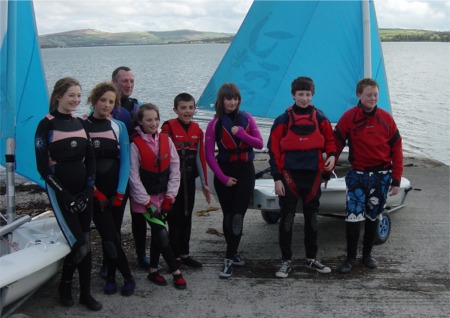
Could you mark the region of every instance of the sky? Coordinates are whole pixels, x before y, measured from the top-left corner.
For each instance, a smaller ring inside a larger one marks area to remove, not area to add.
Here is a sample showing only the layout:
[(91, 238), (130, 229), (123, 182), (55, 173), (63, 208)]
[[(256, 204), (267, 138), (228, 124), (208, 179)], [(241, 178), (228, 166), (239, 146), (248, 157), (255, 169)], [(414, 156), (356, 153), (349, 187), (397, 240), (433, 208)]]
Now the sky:
[[(80, 29), (94, 29), (106, 32), (152, 31), (165, 31), (183, 29), (230, 33), (236, 33), (253, 1), (248, 0), (109, 0), (34, 0), (35, 12), (39, 35), (62, 32)], [(379, 28), (388, 28), (419, 29), (442, 31), (450, 31), (450, 0), (375, 0), (375, 5)]]

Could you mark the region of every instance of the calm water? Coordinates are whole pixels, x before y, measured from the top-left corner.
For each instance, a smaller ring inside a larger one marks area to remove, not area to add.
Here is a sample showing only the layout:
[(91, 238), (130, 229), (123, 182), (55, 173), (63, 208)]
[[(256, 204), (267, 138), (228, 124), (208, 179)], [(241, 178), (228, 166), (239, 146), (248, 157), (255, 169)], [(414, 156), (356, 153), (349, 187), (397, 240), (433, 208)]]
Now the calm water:
[[(175, 45), (153, 46), (79, 48), (63, 49), (43, 49), (42, 54), (49, 89), (51, 89), (57, 79), (66, 76), (76, 77), (82, 83), (84, 99), (95, 84), (104, 80), (110, 80), (112, 70), (119, 65), (127, 65), (133, 69), (136, 81), (133, 95), (143, 101), (151, 101), (160, 107), (162, 120), (173, 117), (172, 106), (174, 96), (185, 90), (198, 99), (227, 49), (228, 44), (211, 44), (209, 45)], [(450, 123), (450, 64), (448, 60), (450, 56), (450, 43), (383, 43), (383, 48), (391, 98), (393, 113), (404, 141), (404, 154), (430, 158), (450, 165)], [(88, 106), (84, 105), (80, 108), (80, 114), (88, 113)]]

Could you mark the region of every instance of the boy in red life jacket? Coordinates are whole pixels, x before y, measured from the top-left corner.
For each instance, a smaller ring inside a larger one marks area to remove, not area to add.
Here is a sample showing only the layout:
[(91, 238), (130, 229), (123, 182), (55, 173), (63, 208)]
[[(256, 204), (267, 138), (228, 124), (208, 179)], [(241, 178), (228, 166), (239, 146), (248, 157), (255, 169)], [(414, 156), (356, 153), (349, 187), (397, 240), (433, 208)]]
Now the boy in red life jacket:
[(132, 138), (132, 142), (130, 150), (130, 176), (129, 180), (131, 211), (135, 213), (141, 213), (147, 221), (151, 228), (150, 265), (148, 279), (158, 285), (167, 285), (166, 279), (158, 273), (158, 264), (161, 253), (173, 277), (174, 286), (179, 289), (186, 289), (186, 283), (179, 269), (179, 264), (175, 258), (170, 244), (168, 232), (165, 226), (165, 222), (177, 195), (180, 183), (179, 157), (173, 143), (167, 134), (160, 132), (159, 125), (160, 121), (159, 110), (155, 105), (148, 103), (142, 105), (137, 111), (135, 119), (137, 123), (135, 129), (136, 133)]
[(360, 100), (358, 105), (346, 111), (336, 125), (334, 133), (338, 156), (347, 143), (349, 147), (349, 160), (352, 168), (347, 172), (345, 180), (347, 188), (346, 205), (346, 225), (347, 257), (337, 270), (341, 273), (349, 273), (356, 262), (357, 250), (360, 231), (360, 225), (364, 220), (364, 231), (362, 257), (363, 266), (373, 269), (377, 268), (378, 264), (376, 260), (372, 258), (371, 253), (373, 247), (377, 224), (377, 220), (384, 211), (387, 195), (393, 195), (398, 194), (403, 168), (402, 138), (391, 114), (377, 107), (379, 86), (373, 79), (365, 78), (358, 82), (356, 89), (357, 96)]
[(195, 110), (195, 100), (193, 96), (187, 93), (181, 93), (175, 97), (173, 110), (177, 114), (177, 118), (171, 119), (163, 123), (161, 128), (163, 132), (167, 133), (172, 140), (177, 150), (180, 160), (181, 177), (180, 188), (174, 204), (172, 212), (168, 215), (169, 233), (169, 237), (174, 254), (178, 261), (187, 266), (197, 268), (202, 267), (202, 263), (189, 256), (189, 244), (191, 235), (192, 221), (192, 216), (195, 200), (195, 178), (200, 177), (203, 192), (207, 202), (210, 203), (211, 195), (207, 180), (207, 176), (206, 163), (204, 149), (204, 133), (198, 124), (192, 120)]
[[(316, 259), (317, 249), (317, 217), (320, 201), (321, 191), (320, 187), (322, 176), (329, 180), (329, 175), (334, 167), (336, 147), (334, 142), (332, 126), (322, 111), (314, 107), (311, 102), (315, 89), (312, 79), (305, 77), (299, 77), (291, 83), (291, 92), (295, 103), (282, 114), (276, 118), (272, 127), (268, 143), (271, 171), (275, 184), (275, 192), (279, 197), (280, 211), (281, 215), (279, 227), (279, 243), (282, 254), (282, 263), (275, 275), (280, 278), (287, 278), (291, 269), (291, 262), (292, 252), (291, 248), (293, 224), (298, 200), (302, 200), (303, 205), (306, 260), (306, 266), (320, 273), (331, 273), (330, 268), (323, 265)], [(324, 163), (323, 156), (324, 151), (328, 157)]]

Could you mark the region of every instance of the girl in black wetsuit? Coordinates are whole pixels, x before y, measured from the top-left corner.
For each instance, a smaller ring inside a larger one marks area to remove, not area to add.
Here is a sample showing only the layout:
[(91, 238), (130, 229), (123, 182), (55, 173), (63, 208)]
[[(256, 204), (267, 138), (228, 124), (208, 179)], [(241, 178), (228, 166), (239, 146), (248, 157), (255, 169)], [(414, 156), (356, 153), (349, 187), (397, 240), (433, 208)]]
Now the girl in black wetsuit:
[(47, 184), (47, 192), (59, 225), (71, 248), (71, 252), (64, 259), (61, 282), (59, 286), (60, 300), (63, 305), (69, 307), (74, 305), (71, 290), (74, 272), (78, 268), (80, 288), (80, 303), (95, 311), (102, 309), (102, 305), (92, 297), (90, 291), (91, 263), (92, 259), (90, 245), (90, 226), (92, 218), (92, 197), (95, 178), (95, 158), (93, 149), (83, 120), (72, 115), (80, 103), (81, 87), (78, 81), (72, 78), (62, 78), (56, 82), (50, 101), (49, 113), (38, 125), (35, 136), (35, 151), (38, 171)]
[(133, 294), (135, 287), (135, 283), (131, 274), (127, 258), (121, 244), (121, 229), (124, 212), (124, 195), (127, 186), (130, 168), (129, 138), (125, 124), (118, 120), (112, 119), (111, 112), (119, 103), (118, 94), (113, 84), (108, 81), (95, 86), (88, 98), (88, 102), (92, 105), (93, 112), (87, 119), (87, 126), (94, 149), (97, 163), (94, 194), (94, 205), (93, 220), (101, 237), (107, 266), (107, 278), (104, 290), (104, 294), (114, 294), (118, 290), (115, 278), (117, 268), (124, 278), (124, 284), (121, 290), (122, 296), (129, 296)]

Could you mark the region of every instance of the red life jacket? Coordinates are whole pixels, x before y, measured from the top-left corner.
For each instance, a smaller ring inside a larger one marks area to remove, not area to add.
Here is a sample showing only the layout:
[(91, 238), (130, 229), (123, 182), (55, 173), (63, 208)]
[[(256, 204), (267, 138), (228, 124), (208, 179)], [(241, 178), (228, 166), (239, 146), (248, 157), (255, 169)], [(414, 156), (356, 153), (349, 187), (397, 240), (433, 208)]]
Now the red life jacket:
[(172, 119), (165, 122), (162, 126), (162, 131), (168, 133), (172, 140), (177, 150), (180, 160), (180, 167), (182, 170), (182, 175), (188, 179), (196, 178), (198, 174), (196, 163), (197, 152), (199, 148), (199, 143), (203, 137), (203, 132), (197, 122), (190, 122), (187, 132), (178, 119)]
[(287, 108), (289, 119), (286, 135), (281, 140), (280, 144), (281, 148), (281, 152), (292, 151), (306, 151), (316, 149), (324, 149), (325, 145), (325, 137), (321, 134), (317, 117), (317, 111), (315, 108), (312, 113), (302, 115), (296, 114), (292, 107)]
[(139, 151), (141, 157), (140, 176), (142, 182), (148, 194), (157, 194), (166, 192), (169, 179), (170, 167), (170, 153), (169, 138), (167, 134), (161, 133), (159, 136), (159, 153), (155, 154), (140, 135), (134, 137), (132, 141), (135, 143)]
[(248, 118), (244, 112), (239, 112), (234, 123), (227, 115), (223, 115), (216, 123), (216, 139), (219, 152), (217, 156), (217, 161), (228, 162), (246, 162), (254, 160), (254, 152), (252, 147), (251, 147), (245, 142), (234, 136), (231, 132), (231, 128), (234, 126), (242, 126), (246, 132), (250, 135), (250, 127)]

